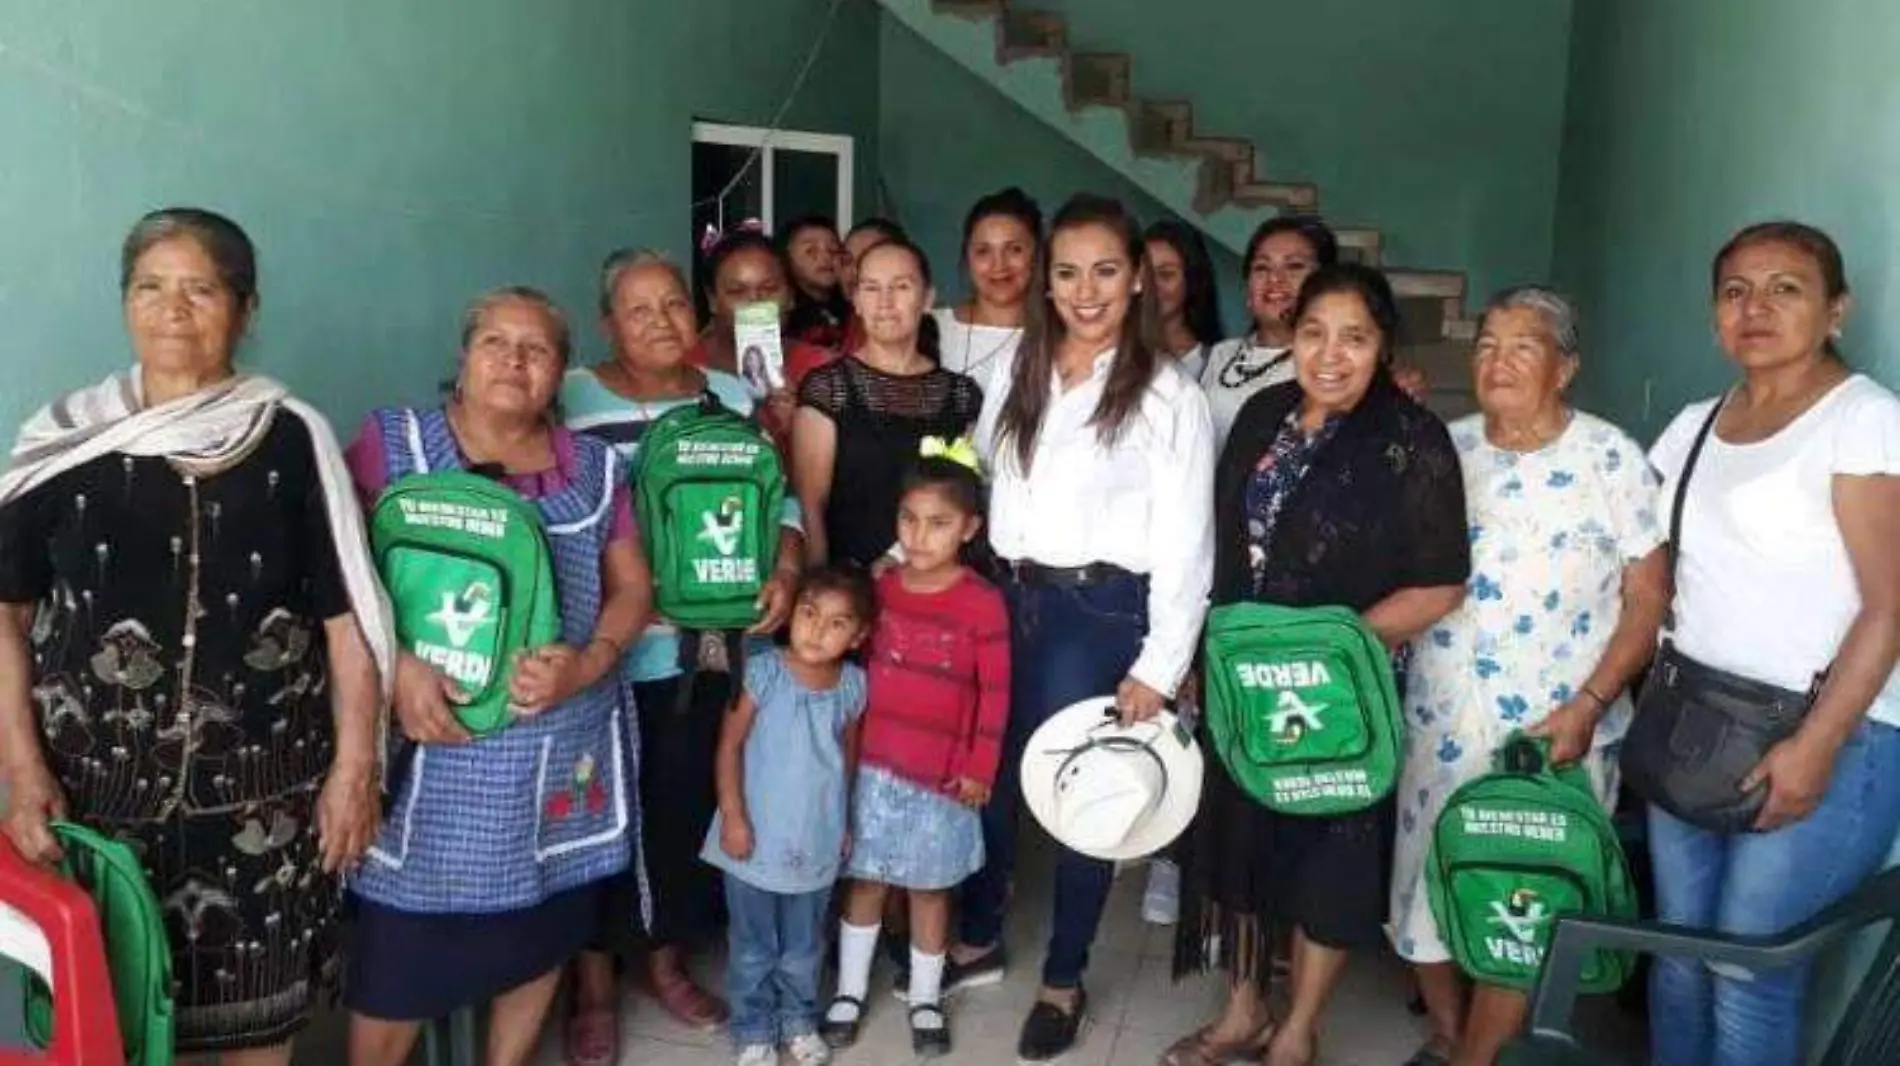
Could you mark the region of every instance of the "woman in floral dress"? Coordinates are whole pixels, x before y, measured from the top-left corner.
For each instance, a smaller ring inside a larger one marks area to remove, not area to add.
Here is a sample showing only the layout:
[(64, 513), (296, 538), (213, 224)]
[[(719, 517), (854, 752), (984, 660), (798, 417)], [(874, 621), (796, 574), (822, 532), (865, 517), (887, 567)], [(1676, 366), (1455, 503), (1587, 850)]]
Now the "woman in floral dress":
[(27, 423), (0, 486), (0, 795), (9, 795), (5, 834), (30, 859), (49, 862), (59, 854), (47, 821), (65, 817), (126, 842), (140, 857), (162, 905), (173, 961), (178, 1050), (221, 1055), (226, 1066), (288, 1063), (292, 1039), (339, 975), (336, 938), (340, 897), (334, 872), (358, 861), (378, 824), (376, 661), (388, 663), (393, 641), (341, 455), (325, 421), (266, 379), (237, 374), (231, 359), (257, 306), (255, 257), (249, 238), (230, 220), (196, 209), (166, 209), (143, 218), (125, 241), (122, 265), (124, 315), (138, 367), (51, 405)]
[(1453, 790), (1490, 770), (1497, 747), (1516, 729), (1547, 736), (1557, 763), (1583, 762), (1604, 805), (1613, 806), (1617, 789), (1615, 754), (1631, 715), (1626, 687), (1651, 654), (1663, 612), (1667, 577), (1657, 507), (1657, 480), (1638, 445), (1615, 426), (1568, 406), (1563, 395), (1578, 367), (1576, 316), (1564, 298), (1543, 288), (1525, 287), (1500, 293), (1485, 313), (1473, 358), (1480, 412), (1450, 427), (1463, 471), (1472, 542), (1472, 575), (1464, 604), (1413, 643), (1406, 693), (1408, 753), (1401, 781), (1391, 923), (1397, 952), (1416, 966), (1435, 1032), (1413, 1063), (1489, 1064), (1523, 1022), (1525, 999), (1518, 992), (1482, 985), (1467, 999), (1432, 916), (1423, 871), (1434, 825)]

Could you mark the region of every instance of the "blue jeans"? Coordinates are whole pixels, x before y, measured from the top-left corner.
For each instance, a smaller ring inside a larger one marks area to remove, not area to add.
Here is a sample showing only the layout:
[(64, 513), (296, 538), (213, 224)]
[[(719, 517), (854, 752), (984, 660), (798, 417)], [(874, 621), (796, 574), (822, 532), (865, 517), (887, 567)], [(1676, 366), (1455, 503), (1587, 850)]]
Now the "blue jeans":
[[(1011, 705), (1002, 762), (992, 797), (981, 814), (987, 864), (962, 886), (960, 939), (967, 945), (986, 946), (1000, 942), (1015, 860), (1018, 816), (1021, 804), (1020, 762), (1028, 737), (1053, 714), (1080, 700), (1114, 694), (1137, 656), (1147, 630), (1147, 579), (1124, 577), (1081, 589), (1005, 581), (1003, 588), (1011, 614)], [(1089, 953), (1112, 883), (1113, 865), (1058, 846), (1052, 926), (1042, 977), (1044, 985), (1061, 990), (1080, 985)]]
[[(1659, 916), (1662, 921), (1732, 934), (1770, 935), (1788, 930), (1840, 899), (1881, 866), (1900, 830), (1900, 728), (1865, 721), (1839, 752), (1828, 792), (1816, 810), (1802, 821), (1770, 833), (1724, 835), (1697, 828), (1652, 806), (1649, 819)], [(1790, 1066), (1801, 1061), (1803, 1009), (1811, 967), (1806, 964), (1755, 973), (1681, 958), (1657, 958), (1651, 985), (1652, 1059), (1667, 1066)]]
[(817, 1030), (820, 973), (825, 952), (826, 914), (831, 888), (803, 894), (782, 894), (761, 890), (728, 873), (723, 882), (730, 917), (727, 991), (731, 1006), (730, 1032), (734, 1045), (776, 1044)]

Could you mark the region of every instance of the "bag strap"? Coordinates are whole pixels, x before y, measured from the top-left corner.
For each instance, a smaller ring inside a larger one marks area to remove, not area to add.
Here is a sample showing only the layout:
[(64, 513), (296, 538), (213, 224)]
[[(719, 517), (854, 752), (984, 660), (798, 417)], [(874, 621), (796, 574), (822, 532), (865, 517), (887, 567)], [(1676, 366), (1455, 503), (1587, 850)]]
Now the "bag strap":
[(1707, 441), (1726, 402), (1727, 394), (1723, 393), (1714, 403), (1707, 417), (1699, 429), (1679, 475), (1673, 500), (1667, 549), (1671, 582), (1671, 601), (1664, 620), (1664, 630), (1674, 630), (1674, 605), (1681, 552), (1680, 546), (1689, 485)]

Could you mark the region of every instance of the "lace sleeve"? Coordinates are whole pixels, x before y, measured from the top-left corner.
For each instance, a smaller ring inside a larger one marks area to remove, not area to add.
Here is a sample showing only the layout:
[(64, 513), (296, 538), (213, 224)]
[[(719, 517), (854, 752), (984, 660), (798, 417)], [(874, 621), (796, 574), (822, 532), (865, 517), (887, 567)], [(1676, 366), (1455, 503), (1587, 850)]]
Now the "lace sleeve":
[(1463, 585), (1470, 575), (1470, 548), (1463, 478), (1457, 452), (1443, 423), (1421, 409), (1406, 420), (1404, 446), (1412, 457), (1402, 477), (1403, 516), (1410, 558), (1404, 570), (1404, 584), (1408, 587)]
[(835, 421), (839, 420), (848, 405), (849, 392), (844, 375), (848, 369), (841, 359), (809, 372), (800, 386), (798, 400), (800, 407), (810, 407)]

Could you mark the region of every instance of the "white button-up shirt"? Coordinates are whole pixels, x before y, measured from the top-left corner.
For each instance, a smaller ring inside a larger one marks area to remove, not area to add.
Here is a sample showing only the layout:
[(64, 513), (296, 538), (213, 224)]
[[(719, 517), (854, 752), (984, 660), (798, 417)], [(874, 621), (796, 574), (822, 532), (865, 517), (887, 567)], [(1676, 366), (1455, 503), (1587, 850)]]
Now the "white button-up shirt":
[(1098, 355), (1089, 378), (1065, 391), (1056, 370), (1028, 473), (1022, 471), (1012, 440), (999, 447), (997, 433), (1001, 411), (1011, 389), (1016, 356), (996, 361), (976, 429), (976, 444), (991, 475), (989, 532), (996, 551), (1006, 559), (1063, 568), (1106, 562), (1149, 577), (1148, 632), (1130, 676), (1165, 695), (1172, 695), (1190, 666), (1208, 603), (1213, 564), (1213, 430), (1208, 403), (1201, 389), (1168, 360), (1162, 360), (1153, 381), (1115, 443), (1103, 445), (1091, 420), (1104, 390), (1115, 352)]

